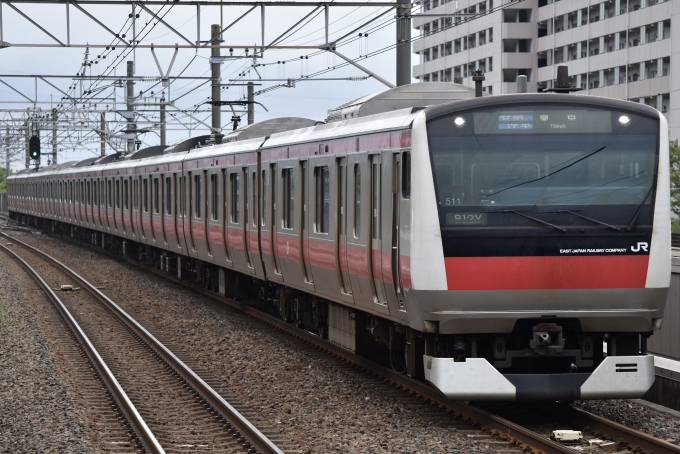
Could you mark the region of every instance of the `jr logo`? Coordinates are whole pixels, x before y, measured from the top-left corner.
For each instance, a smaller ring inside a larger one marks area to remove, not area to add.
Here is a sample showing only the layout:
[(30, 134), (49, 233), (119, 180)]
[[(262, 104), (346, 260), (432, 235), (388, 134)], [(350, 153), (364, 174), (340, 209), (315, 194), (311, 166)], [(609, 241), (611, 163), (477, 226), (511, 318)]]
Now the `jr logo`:
[(644, 252), (648, 252), (648, 243), (646, 242), (639, 242), (638, 241), (637, 246), (632, 246), (631, 249), (632, 252), (640, 252), (640, 250), (643, 250)]

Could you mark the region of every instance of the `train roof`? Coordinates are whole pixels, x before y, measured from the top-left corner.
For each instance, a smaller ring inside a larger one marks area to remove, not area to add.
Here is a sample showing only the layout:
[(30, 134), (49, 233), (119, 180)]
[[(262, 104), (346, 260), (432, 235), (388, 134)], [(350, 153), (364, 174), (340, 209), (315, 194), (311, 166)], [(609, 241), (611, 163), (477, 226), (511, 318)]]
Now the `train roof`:
[(326, 119), (327, 123), (368, 116), (409, 108), (423, 108), (433, 105), (475, 98), (475, 89), (462, 85), (449, 82), (425, 82), (405, 85), (386, 90), (361, 97), (330, 110)]

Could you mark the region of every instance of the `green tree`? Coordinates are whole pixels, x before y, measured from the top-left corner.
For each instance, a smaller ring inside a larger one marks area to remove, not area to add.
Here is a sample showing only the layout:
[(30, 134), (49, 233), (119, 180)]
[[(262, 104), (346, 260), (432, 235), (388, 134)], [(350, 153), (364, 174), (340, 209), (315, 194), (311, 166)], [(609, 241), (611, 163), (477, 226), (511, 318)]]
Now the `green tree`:
[(680, 216), (680, 146), (677, 139), (670, 142), (669, 146), (670, 156), (670, 171), (671, 193), (671, 209), (676, 215)]
[(5, 193), (6, 191), (6, 177), (5, 172), (6, 174), (6, 170), (3, 166), (1, 169), (0, 167), (0, 193)]

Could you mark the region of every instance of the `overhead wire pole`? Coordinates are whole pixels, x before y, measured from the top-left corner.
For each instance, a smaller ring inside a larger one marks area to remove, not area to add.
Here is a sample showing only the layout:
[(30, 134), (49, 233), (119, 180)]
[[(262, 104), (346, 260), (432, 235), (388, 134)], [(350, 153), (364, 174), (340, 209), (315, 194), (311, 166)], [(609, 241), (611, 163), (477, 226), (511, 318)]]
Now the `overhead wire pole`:
[(410, 0), (397, 0), (398, 5), (396, 9), (397, 16), (396, 25), (396, 86), (406, 85), (411, 83), (411, 24), (409, 4)]
[[(30, 138), (30, 130), (28, 118), (25, 124), (25, 133), (26, 131), (25, 138), (25, 167), (27, 170), (30, 166), (29, 140)], [(28, 108), (27, 110), (27, 118), (28, 116)]]
[[(221, 134), (221, 105), (220, 107), (221, 95), (220, 78), (221, 74), (220, 47), (212, 47), (211, 51), (211, 55), (212, 97), (212, 129), (215, 134)], [(213, 24), (211, 27), (211, 40), (213, 45), (219, 45), (221, 40), (221, 27), (217, 24)]]
[(106, 139), (105, 135), (106, 125), (106, 120), (105, 113), (101, 111), (100, 116), (100, 130), (101, 128), (100, 137), (100, 156), (103, 157), (106, 155)]
[(57, 164), (57, 109), (52, 108), (52, 164)]
[(164, 92), (162, 92), (160, 100), (160, 145), (162, 146), (166, 146), (166, 108), (165, 101), (166, 101), (165, 97)]
[(5, 178), (9, 177), (10, 173), (10, 142), (9, 127), (6, 127), (6, 135), (5, 139), (6, 151), (6, 171)]
[(126, 92), (127, 108), (127, 147), (126, 152), (130, 153), (134, 151), (136, 135), (135, 136), (136, 126), (134, 122), (134, 82), (132, 78), (134, 75), (134, 61), (127, 61), (127, 76), (128, 76)]

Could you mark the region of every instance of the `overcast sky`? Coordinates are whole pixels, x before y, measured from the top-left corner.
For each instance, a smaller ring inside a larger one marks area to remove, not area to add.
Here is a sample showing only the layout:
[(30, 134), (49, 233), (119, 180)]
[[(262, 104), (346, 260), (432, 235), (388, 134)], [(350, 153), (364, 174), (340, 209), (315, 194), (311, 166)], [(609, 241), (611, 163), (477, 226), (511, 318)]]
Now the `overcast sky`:
[[(85, 57), (85, 49), (73, 47), (27, 48), (15, 44), (57, 43), (6, 4), (2, 5), (2, 39), (11, 46), (0, 50), (0, 75), (77, 75)], [(323, 120), (328, 110), (355, 98), (388, 88), (370, 77), (367, 81), (302, 81), (293, 88), (278, 88), (255, 98), (268, 109), (256, 106), (255, 121), (284, 116), (296, 116)], [(116, 38), (73, 6), (69, 7), (70, 37), (66, 34), (66, 9), (64, 5), (43, 5), (19, 4), (15, 6), (62, 42), (74, 44), (113, 44)], [(257, 68), (263, 79), (295, 78), (344, 63), (339, 57), (309, 49), (269, 50), (259, 62), (267, 65)], [(200, 80), (177, 80), (170, 85), (170, 97), (179, 109), (198, 109), (195, 118), (210, 124), (209, 106), (204, 103), (210, 95), (210, 84)], [(396, 41), (393, 10), (363, 30), (367, 31), (379, 26), (366, 37), (337, 49), (352, 59), (388, 46)], [(197, 7), (178, 3), (170, 3), (150, 8), (192, 43), (197, 39)], [(330, 40), (337, 39), (386, 9), (380, 8), (330, 7)], [(125, 61), (132, 60), (133, 54), (118, 43), (116, 50), (90, 49), (89, 59), (101, 61), (88, 68), (87, 76), (125, 74)], [(265, 43), (269, 43), (315, 8), (313, 7), (266, 7)], [(142, 44), (169, 45), (189, 43), (161, 23), (155, 25), (151, 14), (138, 10), (137, 28)], [(180, 49), (170, 75), (205, 77), (210, 75), (209, 49)], [(262, 45), (259, 6), (224, 34), (225, 45)], [(97, 135), (73, 132), (60, 148), (58, 161), (82, 159), (100, 154)], [(129, 7), (83, 5), (84, 9), (113, 31), (131, 38)], [(200, 10), (200, 40), (210, 39), (210, 24), (228, 24), (251, 8), (247, 6), (224, 7), (222, 20), (219, 7), (211, 6)], [(324, 44), (324, 15), (322, 11), (292, 35), (280, 44), (313, 46)], [(395, 82), (395, 50), (391, 50), (359, 62), (390, 82)], [(84, 101), (86, 108), (97, 103), (97, 109), (108, 108), (107, 120), (122, 119), (112, 104), (114, 93), (110, 80), (92, 85), (104, 91), (83, 97), (109, 98), (103, 101)], [(183, 125), (168, 125), (168, 143), (207, 133), (206, 127), (196, 128), (196, 122), (185, 116), (178, 116)], [(46, 113), (61, 102), (62, 93), (38, 78), (37, 87), (37, 107)], [(159, 77), (159, 71), (149, 48), (134, 51), (137, 76)], [(24, 98), (6, 85), (0, 83), (0, 109), (24, 109), (35, 107)], [(252, 59), (232, 59), (222, 65), (222, 84), (237, 78), (252, 64)], [(36, 85), (34, 79), (0, 78), (31, 99), (35, 99)], [(157, 82), (136, 82), (135, 94), (145, 90), (148, 103), (153, 101), (150, 91), (157, 97), (165, 89)], [(341, 78), (366, 75), (354, 67), (348, 66), (324, 73), (323, 78)], [(222, 100), (241, 100), (246, 87), (233, 86), (223, 91)], [(155, 49), (160, 65), (165, 72), (173, 56), (174, 49)], [(161, 143), (157, 133), (150, 132), (141, 136), (143, 147)], [(48, 79), (53, 85), (66, 92), (75, 83), (70, 79)], [(231, 110), (224, 106), (222, 117), (223, 130), (231, 130)], [(88, 81), (68, 93), (77, 97), (92, 84)], [(145, 107), (147, 118), (157, 121), (156, 107)], [(46, 136), (52, 133), (43, 131), (43, 152), (52, 151)], [(24, 168), (23, 156), (16, 156), (11, 168)], [(117, 102), (124, 103), (124, 89), (115, 88)], [(0, 117), (6, 120), (9, 115), (16, 117), (22, 114), (2, 112)], [(252, 70), (244, 79), (257, 79), (257, 74)], [(258, 89), (278, 84), (278, 82), (264, 82)], [(234, 49), (234, 55), (244, 55), (243, 49)], [(293, 59), (284, 65), (276, 62)], [(107, 55), (106, 59), (98, 59), (97, 55)], [(114, 151), (107, 146), (107, 154)], [(310, 56), (302, 61), (299, 56)]]

